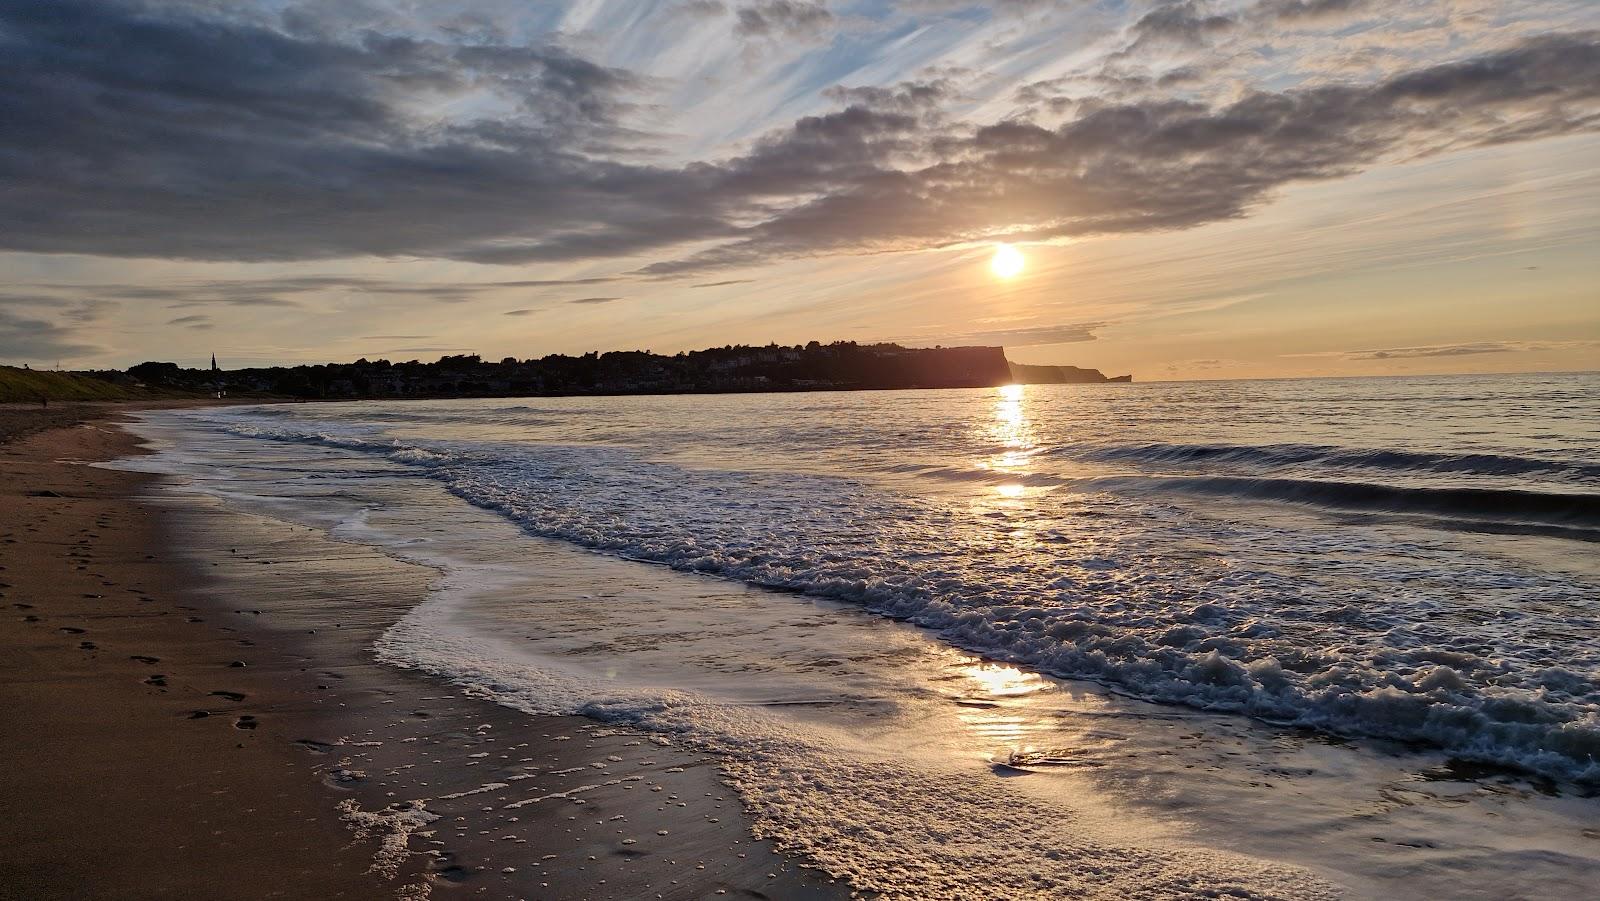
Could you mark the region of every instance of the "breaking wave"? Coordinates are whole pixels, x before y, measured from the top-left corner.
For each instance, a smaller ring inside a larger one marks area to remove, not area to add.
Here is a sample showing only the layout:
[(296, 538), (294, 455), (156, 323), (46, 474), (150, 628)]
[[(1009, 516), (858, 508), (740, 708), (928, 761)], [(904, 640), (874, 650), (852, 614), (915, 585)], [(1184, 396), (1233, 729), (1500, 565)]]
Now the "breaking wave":
[(1116, 477), (1094, 480), (1099, 487), (1177, 491), (1186, 493), (1265, 500), (1346, 511), (1426, 515), (1445, 521), (1437, 524), (1460, 529), (1549, 535), (1587, 541), (1600, 541), (1600, 494), (1587, 494), (1476, 487), (1417, 487), (1307, 479), (1210, 476), (1206, 477), (1124, 478)]
[(1357, 449), (1303, 444), (1244, 445), (1151, 443), (1145, 444), (1094, 447), (1089, 449), (1061, 448), (1054, 452), (1100, 461), (1170, 466), (1242, 464), (1273, 469), (1314, 466), (1320, 468), (1377, 470), (1396, 473), (1421, 473), (1505, 476), (1540, 474), (1569, 477), (1575, 480), (1600, 482), (1600, 464), (1488, 453), (1436, 453), (1386, 449)]
[[(1353, 538), (1346, 547), (1325, 532), (1197, 522), (1159, 500), (1169, 494), (1229, 495), (1352, 510), (1418, 514), (1583, 531), (1600, 526), (1600, 498), (1523, 490), (1395, 486), (1277, 478), (1108, 476), (1074, 481), (1049, 511), (978, 510), (828, 475), (685, 468), (622, 448), (585, 445), (395, 440), (372, 428), (304, 428), (233, 421), (227, 429), (237, 436), (309, 443), (383, 456), (440, 480), (458, 497), (510, 518), (531, 533), (634, 559), (854, 604), (933, 630), (956, 646), (1062, 677), (1091, 679), (1140, 697), (1350, 735), (1425, 743), (1465, 759), (1508, 765), (1563, 779), (1600, 783), (1600, 609), (1590, 587), (1422, 545), (1403, 548), (1405, 559), (1383, 560)], [(902, 473), (958, 482), (968, 480), (961, 468), (904, 464)], [(1232, 560), (1207, 548), (1220, 544), (1259, 551), (1264, 561)], [(1019, 529), (1029, 534), (1025, 548), (997, 554)], [(973, 473), (970, 481), (992, 482), (995, 473)], [(1107, 510), (1132, 524), (1108, 523)]]

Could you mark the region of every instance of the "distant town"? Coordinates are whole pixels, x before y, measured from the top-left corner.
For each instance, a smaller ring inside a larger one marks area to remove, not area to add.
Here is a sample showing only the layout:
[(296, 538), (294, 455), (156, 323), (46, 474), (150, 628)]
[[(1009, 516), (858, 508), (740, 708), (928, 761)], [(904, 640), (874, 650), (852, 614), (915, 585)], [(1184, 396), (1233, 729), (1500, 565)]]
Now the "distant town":
[(1130, 382), (1131, 376), (1107, 377), (1098, 370), (1069, 366), (1022, 365), (1009, 362), (1002, 347), (907, 348), (893, 343), (813, 342), (803, 345), (731, 346), (667, 355), (641, 351), (591, 352), (580, 356), (550, 355), (535, 359), (484, 360), (477, 355), (449, 355), (432, 362), (361, 359), (344, 363), (230, 369), (213, 358), (208, 368), (186, 368), (172, 362), (144, 362), (123, 371), (92, 371), (77, 374), (127, 388), (233, 395), (269, 395), (309, 399), (411, 398), (615, 394), (709, 393), (984, 387), (1016, 383), (1048, 384)]

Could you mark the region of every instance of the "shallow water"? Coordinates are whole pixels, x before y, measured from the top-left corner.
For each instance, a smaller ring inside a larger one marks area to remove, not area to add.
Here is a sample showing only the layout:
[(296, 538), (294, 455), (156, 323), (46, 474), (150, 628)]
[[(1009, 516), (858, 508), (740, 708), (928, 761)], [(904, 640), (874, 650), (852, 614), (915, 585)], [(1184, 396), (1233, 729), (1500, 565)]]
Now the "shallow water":
[[(436, 598), (389, 633), (381, 651), (535, 711), (585, 713), (638, 725), (720, 754), (765, 831), (861, 883), (901, 894), (959, 896), (982, 884), (999, 895), (1095, 894), (1156, 897), (1235, 884), (1265, 895), (1314, 896), (1336, 881), (1366, 895), (1431, 885), (1433, 896), (1507, 896), (1522, 878), (1558, 894), (1596, 876), (1595, 802), (1578, 796), (1596, 773), (1600, 596), (1592, 555), (1600, 481), (1600, 378), (1563, 376), (1039, 388), (934, 392), (305, 405), (149, 414), (142, 429), (169, 449), (147, 465), (188, 474), (196, 487), (442, 568)], [(1451, 758), (1509, 764), (1555, 781), (1451, 770)], [(1261, 726), (1228, 711), (1305, 728)], [(1315, 735), (1361, 738), (1343, 747)]]

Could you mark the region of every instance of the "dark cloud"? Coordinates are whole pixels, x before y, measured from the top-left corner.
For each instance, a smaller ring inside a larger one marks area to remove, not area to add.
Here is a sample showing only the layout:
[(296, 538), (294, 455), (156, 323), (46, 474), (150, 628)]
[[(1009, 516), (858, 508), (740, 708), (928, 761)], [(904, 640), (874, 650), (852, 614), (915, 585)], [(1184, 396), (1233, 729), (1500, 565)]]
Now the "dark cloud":
[[(642, 82), (632, 74), (592, 64), (557, 46), (518, 46), (491, 29), (465, 28), (451, 40), (391, 36), (374, 27), (332, 29), (318, 20), (291, 23), (230, 13), (223, 3), (159, 8), (115, 0), (0, 1), (0, 250), (244, 261), (400, 256), (508, 263), (647, 256), (658, 261), (639, 272), (653, 278), (811, 254), (890, 251), (1000, 238), (1015, 240), (1184, 228), (1241, 216), (1293, 182), (1342, 177), (1387, 159), (1600, 129), (1600, 37), (1593, 31), (1534, 37), (1497, 52), (1379, 80), (1252, 93), (1222, 106), (1165, 98), (1074, 102), (1069, 120), (1052, 128), (1019, 118), (976, 128), (942, 118), (938, 83), (836, 90), (841, 109), (778, 129), (735, 158), (668, 167), (638, 162), (649, 140), (626, 125)], [(315, 278), (150, 287), (128, 286), (100, 298), (159, 301), (175, 307), (292, 305), (311, 292), (343, 290), (452, 303), (491, 289), (482, 285), (406, 285), (359, 279)], [(814, 2), (740, 4), (738, 26), (756, 35), (815, 26), (833, 14)], [(1166, 3), (1139, 21), (1138, 32), (1171, 40), (1227, 28), (1205, 5)], [(1291, 19), (1353, 11), (1358, 4), (1319, 0), (1264, 0), (1260, 8)], [(498, 282), (498, 288), (600, 283), (581, 280)], [(475, 110), (469, 117), (439, 119), (443, 108)], [(708, 242), (714, 249), (677, 258), (684, 247)]]
[(1194, 0), (1185, 0), (1155, 8), (1136, 21), (1130, 29), (1138, 42), (1165, 41), (1187, 45), (1203, 45), (1209, 37), (1229, 31), (1239, 24), (1235, 17), (1207, 12), (1205, 5)]
[(825, 97), (843, 104), (910, 113), (922, 112), (936, 109), (941, 104), (951, 99), (956, 93), (953, 83), (947, 78), (925, 81), (906, 81), (889, 87), (875, 86), (834, 86), (823, 91)]
[(672, 9), (672, 13), (698, 18), (714, 18), (727, 14), (727, 5), (719, 0), (686, 0)]
[(1248, 26), (1269, 29), (1285, 25), (1326, 24), (1362, 13), (1372, 6), (1372, 0), (1262, 0), (1254, 5), (1226, 12), (1216, 11), (1208, 0), (1177, 0), (1155, 7), (1133, 23), (1128, 30), (1134, 41), (1114, 58), (1125, 58), (1152, 45), (1163, 45), (1196, 48), (1208, 47), (1216, 39)]
[(103, 349), (83, 340), (79, 333), (83, 327), (103, 319), (105, 314), (117, 306), (114, 302), (93, 298), (65, 298), (49, 293), (0, 292), (0, 356), (28, 360), (59, 360), (70, 359)]
[[(1600, 32), (1535, 37), (1501, 52), (1409, 72), (1372, 84), (1333, 84), (1282, 92), (1255, 92), (1218, 108), (1191, 101), (1157, 100), (1096, 106), (1054, 129), (1021, 120), (1004, 122), (965, 133), (928, 134), (911, 118), (857, 108), (803, 122), (726, 167), (728, 182), (748, 192), (781, 189), (813, 197), (743, 231), (742, 239), (681, 260), (656, 263), (643, 271), (657, 276), (754, 262), (777, 256), (901, 249), (984, 239), (1033, 240), (1062, 236), (1179, 229), (1242, 216), (1289, 183), (1345, 177), (1389, 157), (1423, 157), (1444, 151), (1600, 130)], [(938, 159), (917, 169), (897, 169), (896, 164), (919, 151)]]
[(834, 24), (834, 16), (824, 5), (806, 0), (763, 0), (763, 2), (742, 6), (735, 11), (735, 32), (744, 37), (767, 38), (789, 37), (818, 37)]
[[(275, 260), (410, 255), (503, 261), (616, 254), (724, 233), (722, 221), (694, 200), (694, 180), (605, 159), (634, 136), (620, 123), (638, 81), (631, 75), (584, 61), (559, 48), (431, 41), (366, 32), (357, 37), (292, 32), (196, 9), (150, 7), (113, 0), (13, 1), (0, 6), (0, 181), (0, 246), (10, 250), (229, 260)], [(426, 108), (440, 100), (470, 95), (494, 109), (480, 119), (438, 121)]]
[(900, 0), (896, 4), (896, 10), (909, 13), (943, 13), (981, 10), (991, 15), (1025, 14), (1040, 10), (1061, 9), (1087, 5), (1094, 0)]
[(696, 288), (710, 288), (752, 283), (755, 279), (730, 279), (696, 284), (691, 287)]
[[(190, 281), (155, 285), (107, 284), (41, 284), (32, 286), (50, 292), (33, 295), (9, 295), (14, 298), (26, 297), (41, 305), (67, 309), (70, 315), (80, 315), (89, 308), (99, 312), (116, 305), (113, 301), (93, 298), (113, 298), (118, 301), (153, 301), (175, 310), (221, 306), (244, 307), (301, 307), (305, 302), (296, 296), (327, 292), (358, 296), (371, 295), (416, 298), (426, 302), (459, 303), (487, 294), (518, 290), (582, 286), (615, 282), (617, 278), (603, 277), (573, 279), (521, 280), (446, 283), (408, 282), (362, 277), (309, 275), (273, 278)], [(0, 303), (6, 302), (7, 295), (0, 294)]]
[(99, 347), (83, 341), (73, 328), (23, 314), (14, 313), (0, 306), (0, 358), (31, 361), (69, 359), (99, 351)]
[(1600, 341), (1589, 340), (1539, 341), (1509, 340), (1497, 340), (1451, 344), (1289, 354), (1293, 357), (1335, 357), (1353, 360), (1376, 360), (1432, 358), (1518, 353), (1600, 349)]
[(567, 302), (571, 304), (590, 305), (611, 303), (623, 299), (619, 297), (609, 296), (602, 296), (598, 297), (589, 297), (574, 299)]
[(1086, 342), (1097, 340), (1094, 330), (1105, 326), (1104, 322), (1023, 327), (1019, 328), (976, 331), (930, 338), (898, 339), (907, 343), (921, 346), (937, 343), (949, 346), (972, 345), (1016, 347)]
[(1554, 349), (1556, 345), (1540, 343), (1520, 342), (1501, 342), (1496, 341), (1448, 345), (1391, 348), (1375, 350), (1350, 351), (1343, 355), (1350, 359), (1369, 360), (1446, 357), (1512, 353)]
[(1373, 0), (1265, 0), (1255, 9), (1274, 18), (1288, 23), (1319, 22), (1342, 19), (1366, 12), (1374, 6)]
[(208, 316), (198, 314), (179, 317), (169, 320), (168, 325), (177, 325), (196, 326), (204, 324), (209, 324), (211, 320)]
[(517, 317), (530, 315), (541, 311), (537, 309), (517, 309), (504, 312), (504, 315)]

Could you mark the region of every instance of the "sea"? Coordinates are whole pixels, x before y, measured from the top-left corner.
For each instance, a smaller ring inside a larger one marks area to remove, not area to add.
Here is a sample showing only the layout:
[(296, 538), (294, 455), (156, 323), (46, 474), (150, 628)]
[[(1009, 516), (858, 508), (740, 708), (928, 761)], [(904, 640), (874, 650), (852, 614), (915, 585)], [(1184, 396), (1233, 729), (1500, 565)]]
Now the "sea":
[(719, 764), (765, 838), (863, 889), (890, 897), (1589, 897), (1600, 873), (1600, 374), (1503, 375), (1028, 386), (954, 390), (296, 403), (142, 412), (134, 428), (158, 453), (123, 464), (168, 474), (171, 490), (205, 493), (245, 512), (308, 525), (437, 571), (430, 598), (386, 632), (375, 653), (529, 713), (582, 715), (706, 753)]

